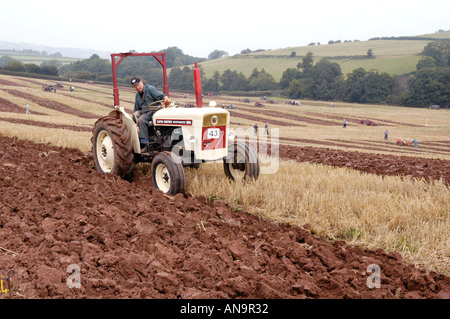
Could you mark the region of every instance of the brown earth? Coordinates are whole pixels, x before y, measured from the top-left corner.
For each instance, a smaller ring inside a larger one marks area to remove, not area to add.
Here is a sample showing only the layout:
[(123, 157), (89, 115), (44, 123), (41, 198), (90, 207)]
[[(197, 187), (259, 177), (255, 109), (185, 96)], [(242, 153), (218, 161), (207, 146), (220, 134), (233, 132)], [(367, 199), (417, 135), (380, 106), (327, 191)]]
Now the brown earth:
[[(308, 231), (309, 225), (300, 228), (282, 224), (278, 225), (242, 211), (237, 212), (221, 201), (211, 202), (205, 198), (195, 198), (188, 195), (166, 196), (152, 187), (151, 179), (138, 173), (131, 183), (110, 175), (103, 175), (93, 168), (91, 156), (72, 149), (63, 149), (0, 136), (0, 275), (6, 276), (7, 271), (13, 268), (12, 293), (0, 294), (0, 298), (206, 298), (210, 299), (247, 298), (267, 299), (280, 298), (450, 298), (450, 277), (418, 268), (404, 262), (399, 253), (358, 248), (341, 241), (329, 242), (316, 237)], [(67, 283), (74, 285), (70, 264), (80, 270), (81, 288), (69, 288)], [(381, 277), (380, 288), (369, 288), (368, 284), (376, 283), (370, 265), (379, 265)], [(307, 148), (303, 152), (281, 149), (284, 155), (299, 159), (307, 154)], [(326, 154), (319, 149), (311, 161), (326, 161)]]
[[(99, 117), (91, 113), (81, 111), (71, 107), (65, 104), (53, 101), (20, 91), (15, 89), (11, 89), (3, 88), (4, 91), (10, 94), (15, 96), (20, 97), (33, 103), (35, 103), (43, 107), (73, 115), (83, 118), (88, 119), (95, 119)], [(56, 94), (52, 93), (48, 92), (48, 94)]]
[(89, 127), (81, 126), (76, 126), (60, 124), (49, 123), (37, 121), (21, 119), (7, 118), (2, 118), (0, 115), (0, 121), (4, 121), (17, 124), (22, 124), (26, 125), (44, 127), (58, 129), (64, 129), (73, 131), (86, 132), (91, 132), (93, 128)]
[(282, 158), (295, 160), (301, 162), (310, 162), (317, 163), (339, 167), (346, 167), (373, 174), (382, 175), (393, 175), (410, 177), (415, 178), (423, 178), (427, 180), (438, 180), (442, 179), (446, 185), (450, 185), (450, 160), (432, 159), (410, 156), (401, 156), (367, 153), (352, 151), (344, 151), (325, 148), (303, 147), (280, 145), (279, 152), (279, 156)]
[(17, 84), (19, 83), (13, 82), (8, 80), (0, 79), (0, 85), (10, 86), (23, 87), (23, 85), (21, 84)]
[[(0, 111), (2, 112), (21, 113), (23, 114), (26, 113), (26, 109), (25, 107), (21, 107), (18, 105), (8, 100), (4, 99), (0, 97)], [(38, 112), (36, 112), (33, 110), (32, 114), (41, 115), (45, 115), (45, 114)]]
[[(235, 121), (240, 118), (245, 119), (256, 122), (266, 122), (267, 120), (263, 118), (262, 118), (256, 114), (256, 115), (243, 114), (235, 111), (229, 110), (228, 110), (231, 116), (234, 120), (233, 123), (240, 125), (240, 123)], [(272, 119), (270, 122), (271, 125), (284, 126), (304, 126), (306, 125), (298, 124), (294, 124), (288, 123), (281, 121)], [(259, 114), (261, 112), (254, 112)]]
[[(336, 126), (341, 124), (335, 122), (324, 120), (318, 118), (314, 118), (297, 115), (286, 113), (274, 111), (266, 110), (260, 107), (244, 107), (240, 106), (239, 109), (243, 109), (246, 111), (254, 112), (260, 115), (266, 116), (270, 118), (281, 118), (311, 124), (329, 126)], [(241, 117), (245, 118), (246, 115), (234, 112), (229, 110), (229, 111), (233, 118), (237, 117)], [(284, 123), (282, 126), (305, 126), (291, 123), (281, 122)], [(275, 123), (279, 121), (269, 120), (270, 124), (280, 125)], [(259, 118), (259, 121), (265, 121), (267, 120)]]

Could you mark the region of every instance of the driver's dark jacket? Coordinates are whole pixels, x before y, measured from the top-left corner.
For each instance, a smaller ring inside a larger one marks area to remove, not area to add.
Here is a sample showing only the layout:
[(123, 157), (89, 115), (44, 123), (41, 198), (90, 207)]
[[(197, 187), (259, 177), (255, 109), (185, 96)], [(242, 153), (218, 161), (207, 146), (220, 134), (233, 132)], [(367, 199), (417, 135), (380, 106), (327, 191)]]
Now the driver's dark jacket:
[(145, 85), (142, 94), (139, 92), (136, 93), (135, 103), (133, 113), (137, 111), (141, 111), (141, 113), (145, 113), (149, 111), (156, 111), (162, 108), (160, 103), (153, 105), (148, 108), (147, 106), (152, 103), (156, 101), (163, 100), (166, 94), (160, 92), (153, 86), (149, 85)]

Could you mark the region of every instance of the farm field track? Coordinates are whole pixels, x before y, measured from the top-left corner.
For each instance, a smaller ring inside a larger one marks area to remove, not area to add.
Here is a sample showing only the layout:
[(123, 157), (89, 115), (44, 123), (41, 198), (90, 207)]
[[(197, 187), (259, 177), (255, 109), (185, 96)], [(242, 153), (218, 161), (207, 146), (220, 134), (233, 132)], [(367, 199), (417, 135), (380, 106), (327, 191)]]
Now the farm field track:
[[(450, 298), (450, 277), (440, 272), (416, 266), (398, 252), (359, 247), (340, 240), (330, 241), (310, 231), (311, 224), (295, 225), (279, 222), (240, 210), (222, 200), (188, 194), (169, 197), (152, 188), (151, 177), (138, 170), (131, 183), (113, 176), (100, 174), (95, 168), (90, 150), (91, 129), (96, 119), (112, 108), (112, 89), (106, 86), (74, 83), (76, 92), (69, 92), (67, 83), (55, 93), (42, 91), (41, 87), (47, 81), (0, 76), (0, 140), (3, 147), (0, 151), (0, 227), (0, 276), (4, 270), (14, 269), (12, 295), (0, 295), (0, 298), (280, 298)], [(302, 101), (302, 106), (269, 105), (259, 108), (239, 102), (237, 97), (214, 97), (218, 105), (235, 104), (238, 108), (231, 111), (234, 129), (252, 128), (256, 120), (262, 130), (267, 120), (272, 128), (280, 129), (279, 154), (281, 159), (345, 168), (381, 176), (399, 176), (432, 182), (443, 181), (443, 187), (450, 187), (450, 142), (445, 125), (449, 112), (443, 109), (429, 115), (431, 132), (419, 139), (419, 148), (397, 146), (392, 132), (388, 142), (382, 139), (383, 130), (396, 131), (412, 138), (424, 129), (423, 120), (415, 114), (407, 117), (386, 115), (371, 108), (367, 112), (369, 118), (379, 123), (378, 127), (366, 127), (359, 124), (359, 119), (366, 115), (362, 109), (338, 104), (332, 111), (328, 103)], [(69, 289), (66, 284), (67, 267), (74, 264), (81, 268), (82, 284), (80, 289)], [(367, 269), (373, 264), (381, 266), (381, 288), (370, 289), (367, 284), (370, 273)], [(121, 103), (129, 112), (133, 108), (134, 90), (124, 88), (121, 92)], [(170, 94), (182, 105), (193, 100), (175, 92)], [(348, 131), (342, 132), (342, 118), (349, 122)], [(31, 115), (24, 114), (27, 101), (31, 104)], [(205, 97), (204, 105), (214, 98)], [(449, 211), (442, 213), (445, 221)]]

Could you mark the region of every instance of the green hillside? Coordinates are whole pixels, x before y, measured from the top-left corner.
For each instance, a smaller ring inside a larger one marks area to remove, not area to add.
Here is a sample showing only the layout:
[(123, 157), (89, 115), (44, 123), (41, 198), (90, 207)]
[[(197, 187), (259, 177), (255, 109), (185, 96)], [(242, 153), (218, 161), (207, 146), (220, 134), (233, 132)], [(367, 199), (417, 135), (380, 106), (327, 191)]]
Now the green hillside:
[[(411, 37), (412, 39), (373, 40), (369, 41), (349, 42), (333, 44), (326, 44), (287, 48), (247, 54), (241, 54), (225, 58), (199, 63), (208, 79), (216, 71), (222, 74), (227, 69), (240, 71), (248, 77), (255, 68), (259, 69), (264, 68), (266, 71), (274, 76), (275, 80), (279, 81), (285, 69), (290, 68), (295, 68), (301, 60), (308, 52), (312, 52), (316, 62), (323, 58), (327, 58), (334, 62), (339, 63), (344, 74), (348, 73), (357, 68), (361, 67), (367, 70), (373, 69), (393, 75), (412, 72), (416, 69), (416, 65), (420, 58), (420, 53), (427, 44), (432, 41), (430, 38), (442, 39), (450, 39), (450, 31)], [(357, 56), (366, 56), (370, 48), (376, 58), (370, 59), (354, 58)], [(296, 53), (296, 57), (291, 57), (292, 52)], [(418, 40), (421, 36), (425, 40)]]
[(37, 65), (40, 65), (41, 63), (50, 61), (55, 60), (59, 62), (63, 65), (75, 62), (82, 59), (77, 58), (61, 57), (57, 57), (37, 55), (31, 55), (23, 54), (22, 52), (18, 51), (17, 52), (9, 50), (0, 50), (0, 58), (3, 56), (8, 56), (14, 59), (23, 63), (33, 63)]

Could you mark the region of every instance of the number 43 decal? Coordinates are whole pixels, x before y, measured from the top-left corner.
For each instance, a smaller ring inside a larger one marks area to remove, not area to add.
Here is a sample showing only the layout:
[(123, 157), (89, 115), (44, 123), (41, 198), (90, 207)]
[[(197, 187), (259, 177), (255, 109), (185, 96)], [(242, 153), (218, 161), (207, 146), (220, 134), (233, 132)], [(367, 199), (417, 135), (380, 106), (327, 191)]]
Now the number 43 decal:
[(210, 128), (209, 130), (208, 128), (207, 135), (209, 139), (215, 139), (220, 138), (220, 129), (218, 128)]

